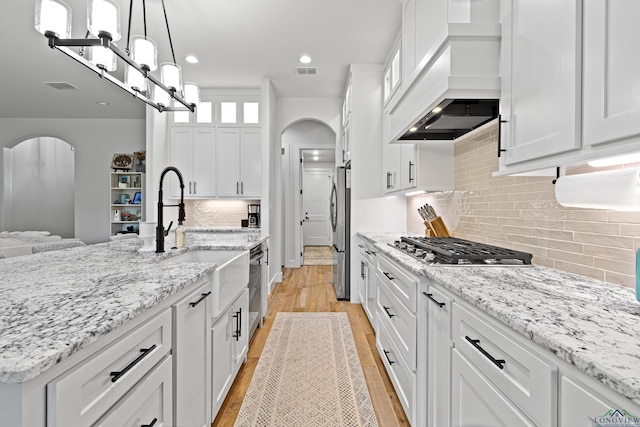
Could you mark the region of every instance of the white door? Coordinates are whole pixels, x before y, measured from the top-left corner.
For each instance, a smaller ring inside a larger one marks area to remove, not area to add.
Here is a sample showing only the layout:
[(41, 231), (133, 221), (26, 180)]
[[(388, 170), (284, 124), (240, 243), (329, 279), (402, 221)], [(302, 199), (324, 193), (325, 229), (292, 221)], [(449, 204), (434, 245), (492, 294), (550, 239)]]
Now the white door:
[(331, 170), (327, 169), (315, 169), (313, 170), (305, 170), (303, 176), (304, 187), (303, 198), (303, 208), (302, 217), (304, 220), (303, 224), (304, 246), (328, 246), (331, 244), (330, 240), (331, 230), (329, 222), (329, 204), (331, 185)]

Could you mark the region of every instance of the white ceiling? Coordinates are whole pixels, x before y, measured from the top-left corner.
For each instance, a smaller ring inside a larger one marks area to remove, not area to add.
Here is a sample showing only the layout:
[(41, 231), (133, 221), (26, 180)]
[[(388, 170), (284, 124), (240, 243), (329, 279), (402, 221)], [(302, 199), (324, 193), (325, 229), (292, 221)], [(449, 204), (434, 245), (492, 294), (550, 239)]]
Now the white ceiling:
[[(277, 97), (341, 97), (349, 64), (383, 63), (400, 27), (400, 1), (393, 0), (165, 0), (177, 63), (183, 67), (183, 81), (195, 81), (203, 88), (258, 88), (262, 77), (271, 78)], [(48, 48), (46, 39), (33, 28), (35, 0), (2, 0), (3, 10), (0, 19), (4, 40), (0, 45), (0, 76), (1, 88), (0, 117), (79, 118), (144, 118), (143, 104), (58, 51)], [(159, 62), (171, 61), (160, 0), (146, 0), (148, 36), (157, 40)], [(86, 0), (64, 0), (73, 8), (72, 37), (83, 38), (86, 31)], [(307, 65), (319, 68), (316, 76), (294, 75), (294, 67), (303, 65), (296, 61), (301, 54), (309, 54), (313, 61)], [(132, 35), (142, 33), (142, 0), (134, 0)], [(122, 31), (125, 35), (118, 45), (124, 48), (129, 6), (128, 0), (117, 0), (121, 6)], [(77, 87), (78, 91), (59, 91), (47, 86), (42, 82), (67, 82)], [(197, 65), (187, 64), (183, 57), (188, 54), (194, 54), (201, 60)], [(110, 106), (102, 107), (95, 103), (100, 100), (109, 102)]]

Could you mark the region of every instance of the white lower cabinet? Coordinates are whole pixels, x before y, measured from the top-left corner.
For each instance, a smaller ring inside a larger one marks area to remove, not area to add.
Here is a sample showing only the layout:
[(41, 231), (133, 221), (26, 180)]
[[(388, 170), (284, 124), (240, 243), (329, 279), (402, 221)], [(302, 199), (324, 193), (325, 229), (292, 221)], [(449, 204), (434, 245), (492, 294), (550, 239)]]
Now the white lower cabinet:
[(463, 427), (491, 426), (512, 427), (527, 426), (532, 427), (536, 425), (529, 420), (500, 392), (466, 359), (454, 348), (452, 355), (452, 367), (451, 371), (452, 381), (451, 386), (452, 390), (451, 399), (452, 413), (451, 420), (452, 426)]
[[(164, 359), (171, 349), (172, 328), (171, 321), (171, 310), (168, 309), (84, 362), (76, 368), (47, 384), (47, 427), (68, 427), (92, 425), (116, 404), (124, 404), (130, 390), (148, 374), (157, 363)], [(171, 395), (171, 389), (163, 387), (163, 391)], [(172, 422), (170, 417), (167, 422)]]
[(230, 305), (228, 309), (212, 322), (211, 334), (212, 356), (212, 391), (211, 395), (212, 405), (212, 420), (214, 419), (222, 404), (242, 363), (246, 360), (249, 339), (248, 334), (249, 319), (248, 314), (249, 292), (246, 288), (235, 301)]
[(211, 419), (210, 404), (211, 382), (211, 347), (210, 342), (211, 308), (211, 284), (208, 280), (204, 285), (172, 307), (174, 324), (173, 355), (175, 377), (174, 386), (174, 425), (184, 427), (198, 427), (209, 426)]
[(99, 427), (152, 427), (185, 426), (189, 424), (172, 423), (172, 356), (169, 355), (159, 364), (142, 380), (117, 404), (93, 426)]

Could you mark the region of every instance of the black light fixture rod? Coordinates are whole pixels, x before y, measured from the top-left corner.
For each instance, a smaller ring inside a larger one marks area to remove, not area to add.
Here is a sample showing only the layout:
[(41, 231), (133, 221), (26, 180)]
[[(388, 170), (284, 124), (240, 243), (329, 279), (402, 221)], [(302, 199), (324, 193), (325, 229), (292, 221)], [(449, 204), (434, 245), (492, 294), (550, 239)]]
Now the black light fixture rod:
[(131, 32), (132, 14), (133, 4), (133, 0), (130, 0), (129, 9), (128, 27), (127, 34), (127, 42), (126, 47), (128, 51), (130, 48), (130, 38)]
[(173, 46), (172, 39), (169, 27), (168, 19), (166, 11), (165, 4), (164, 0), (162, 0), (162, 6), (164, 14), (165, 20), (171, 51), (174, 64), (177, 64), (175, 57), (174, 49)]
[(147, 37), (147, 33), (146, 16), (146, 0), (143, 0), (143, 17), (144, 33), (145, 37)]

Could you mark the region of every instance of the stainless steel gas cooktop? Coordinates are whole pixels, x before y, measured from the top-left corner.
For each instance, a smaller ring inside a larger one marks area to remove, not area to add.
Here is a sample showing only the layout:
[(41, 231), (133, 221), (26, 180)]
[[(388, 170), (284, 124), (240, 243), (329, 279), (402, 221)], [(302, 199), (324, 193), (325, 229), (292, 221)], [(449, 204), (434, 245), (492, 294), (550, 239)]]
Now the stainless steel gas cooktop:
[(482, 266), (483, 265), (514, 266), (531, 265), (532, 254), (458, 238), (422, 237), (403, 237), (392, 245), (399, 250), (417, 259), (428, 263), (437, 264)]

